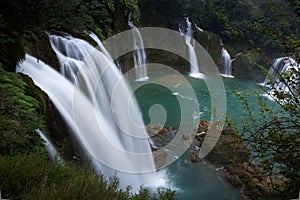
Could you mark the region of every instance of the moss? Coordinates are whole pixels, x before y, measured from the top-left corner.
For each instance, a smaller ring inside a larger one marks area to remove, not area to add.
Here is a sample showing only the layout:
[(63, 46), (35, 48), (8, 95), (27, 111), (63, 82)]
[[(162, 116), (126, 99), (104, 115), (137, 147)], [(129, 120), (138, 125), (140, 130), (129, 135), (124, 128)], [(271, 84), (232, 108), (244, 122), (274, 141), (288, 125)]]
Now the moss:
[(11, 72), (7, 72), (0, 67), (0, 139), (0, 155), (14, 155), (18, 153), (23, 153), (27, 151), (32, 151), (32, 150), (42, 146), (41, 141), (35, 130), (39, 128), (46, 129), (44, 117), (45, 110), (45, 106), (43, 98), (43, 93), (35, 87), (31, 80), (27, 77), (16, 74)]
[(237, 58), (233, 63), (233, 70), (234, 75), (243, 78), (251, 79), (261, 83), (264, 79), (266, 75), (265, 74), (258, 66), (271, 66), (271, 61), (264, 56), (260, 51), (254, 50), (256, 51), (245, 51), (239, 56)]

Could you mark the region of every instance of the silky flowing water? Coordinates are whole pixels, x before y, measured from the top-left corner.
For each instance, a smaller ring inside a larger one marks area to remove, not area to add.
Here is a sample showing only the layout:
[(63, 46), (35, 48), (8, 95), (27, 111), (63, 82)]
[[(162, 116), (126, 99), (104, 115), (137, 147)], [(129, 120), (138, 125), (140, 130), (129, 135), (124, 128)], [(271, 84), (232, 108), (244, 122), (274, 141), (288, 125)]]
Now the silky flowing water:
[[(20, 64), (16, 71), (29, 75), (40, 88), (45, 91), (61, 113), (73, 133), (74, 138), (77, 142), (78, 151), (87, 162), (91, 161), (96, 171), (111, 176), (115, 174), (120, 177), (121, 186), (132, 185), (136, 192), (139, 186), (166, 187), (176, 190), (178, 199), (242, 199), (239, 189), (233, 188), (225, 179), (218, 175), (217, 170), (213, 165), (204, 161), (197, 164), (188, 162), (186, 153), (178, 156), (177, 160), (157, 173), (155, 168), (148, 137), (144, 126), (134, 127), (130, 120), (131, 116), (140, 125), (164, 121), (163, 124), (177, 129), (180, 123), (189, 123), (196, 124), (200, 119), (210, 120), (213, 113), (209, 91), (206, 85), (206, 81), (220, 75), (205, 75), (205, 79), (201, 79), (182, 75), (191, 87), (187, 87), (183, 84), (176, 82), (176, 75), (171, 75), (166, 72), (152, 73), (148, 75), (149, 79), (142, 81), (131, 79), (129, 86), (136, 89), (133, 97), (130, 89), (107, 52), (103, 47), (97, 50), (86, 42), (69, 36), (56, 36), (50, 35), (51, 44), (57, 55), (61, 65), (61, 75), (44, 63), (29, 55)], [(238, 124), (248, 114), (243, 108), (242, 103), (234, 93), (249, 93), (248, 101), (252, 112), (258, 118), (260, 112), (257, 101), (257, 97), (253, 94), (253, 90), (259, 91), (260, 87), (256, 83), (246, 80), (224, 77), (223, 81), (226, 89), (227, 116)], [(153, 121), (151, 112), (161, 111), (163, 108), (166, 119)], [(157, 84), (159, 79), (167, 81), (176, 89), (177, 93), (164, 86)], [(198, 105), (199, 109), (182, 112), (192, 107), (180, 107), (184, 101), (186, 105)], [(124, 98), (130, 103), (128, 108), (123, 106)], [(189, 95), (185, 90), (192, 89), (195, 95)], [(141, 134), (138, 138), (124, 133)], [(123, 99), (117, 98), (116, 94), (122, 95)], [(96, 38), (91, 36), (98, 43), (102, 42)], [(112, 92), (117, 88), (119, 88), (116, 93)], [(138, 157), (136, 153), (144, 154)], [(141, 119), (139, 107), (142, 113)], [(98, 73), (102, 77), (97, 77)], [(154, 104), (156, 109), (152, 109)]]

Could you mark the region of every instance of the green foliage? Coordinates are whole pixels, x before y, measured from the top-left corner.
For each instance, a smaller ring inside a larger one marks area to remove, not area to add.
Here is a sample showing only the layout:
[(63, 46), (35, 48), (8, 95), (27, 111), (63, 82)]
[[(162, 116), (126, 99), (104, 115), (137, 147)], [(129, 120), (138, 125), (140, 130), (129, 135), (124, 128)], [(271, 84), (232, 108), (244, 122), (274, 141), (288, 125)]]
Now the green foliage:
[(70, 33), (79, 34), (88, 29), (94, 31), (103, 39), (111, 35), (116, 31), (124, 30), (127, 25), (127, 19), (130, 12), (134, 21), (138, 21), (139, 17), (139, 9), (137, 4), (137, 0), (89, 0), (85, 1), (81, 0), (52, 0), (30, 1), (25, 2), (16, 0), (1, 0), (0, 15), (0, 62), (3, 63), (7, 70), (14, 71), (17, 62), (25, 56), (22, 40), (24, 33), (33, 32), (42, 34), (46, 31), (53, 30), (65, 31)]
[[(284, 195), (284, 198), (294, 198), (298, 193), (300, 186), (300, 142), (299, 137), (300, 131), (300, 101), (299, 97), (300, 87), (300, 72), (297, 66), (291, 66), (289, 71), (279, 74), (277, 78), (273, 78), (272, 75), (268, 75), (268, 70), (255, 61), (250, 55), (247, 59), (254, 64), (269, 76), (270, 82), (268, 83), (269, 87), (265, 91), (275, 102), (273, 106), (268, 105), (265, 97), (262, 97), (260, 93), (256, 92), (258, 99), (258, 105), (260, 109), (260, 117), (255, 119), (246, 94), (236, 92), (236, 95), (240, 98), (245, 110), (249, 117), (243, 120), (241, 126), (240, 133), (243, 137), (249, 149), (253, 152), (252, 159), (259, 162), (270, 175), (281, 174), (290, 179), (288, 189)], [(256, 45), (261, 45), (264, 50), (272, 54), (276, 53), (273, 48), (279, 48), (285, 51), (285, 54), (293, 57), (299, 64), (299, 46), (300, 42), (299, 25), (299, 15), (297, 12), (297, 6), (294, 1), (288, 1), (292, 7), (296, 11), (295, 15), (289, 9), (288, 4), (279, 0), (273, 1), (263, 1), (258, 3), (261, 13), (257, 12), (256, 15), (251, 14), (254, 19), (249, 27), (253, 34), (249, 39), (255, 41)], [(267, 13), (262, 7), (270, 9)], [(257, 53), (262, 54), (261, 48)], [(277, 88), (280, 82), (281, 87)], [(222, 19), (223, 15), (218, 17)], [(272, 48), (270, 52), (268, 48)]]
[(40, 156), (39, 154), (33, 153), (34, 154), (20, 155), (13, 157), (0, 156), (0, 186), (3, 197), (10, 199), (28, 199), (32, 200), (37, 199), (107, 199), (126, 200), (131, 199), (136, 200), (141, 199), (174, 199), (174, 192), (170, 191), (158, 191), (159, 197), (155, 198), (151, 197), (149, 191), (145, 189), (141, 189), (139, 194), (132, 194), (129, 186), (126, 190), (122, 190), (118, 189), (119, 183), (116, 177), (108, 179), (102, 175), (96, 175), (92, 170), (76, 166), (70, 163), (67, 163), (63, 166), (47, 161), (44, 156)]
[(37, 128), (45, 129), (45, 123), (43, 114), (45, 111), (45, 106), (43, 98), (43, 93), (38, 89), (36, 87), (28, 77), (23, 77), (17, 74), (4, 71), (0, 66), (0, 139), (0, 155), (14, 155), (18, 153), (23, 153), (27, 151), (31, 151), (42, 146), (42, 144), (38, 136), (35, 131)]
[(279, 1), (278, 2), (274, 2), (262, 5), (268, 6), (271, 9), (270, 12), (266, 13), (264, 18), (259, 18), (254, 22), (252, 24), (251, 29), (255, 33), (254, 37), (255, 41), (260, 43), (264, 45), (264, 50), (269, 51), (271, 47), (273, 52), (275, 47), (285, 51), (288, 54), (293, 54), (298, 51), (299, 55), (299, 49), (298, 49), (300, 42), (299, 37), (300, 39), (300, 32), (298, 24), (300, 23), (300, 18), (295, 16), (295, 14), (289, 9), (287, 4), (283, 2)]
[(139, 11), (138, 4), (137, 0), (118, 0), (117, 2), (121, 4), (125, 9), (124, 10), (124, 15), (127, 16), (128, 16), (130, 12), (131, 14), (132, 20), (137, 22), (139, 19)]
[[(15, 69), (16, 64), (19, 60), (23, 58), (25, 54), (23, 44), (21, 40), (16, 33), (11, 34), (1, 33), (1, 27), (0, 30), (0, 62), (5, 64), (5, 69), (9, 71), (14, 71)], [(1, 14), (0, 17), (1, 19)]]
[(292, 10), (293, 8), (295, 12), (298, 16), (299, 18), (300, 16), (300, 2), (297, 0), (286, 0), (288, 3), (289, 1), (289, 3), (292, 8)]
[[(241, 133), (245, 141), (253, 153), (252, 159), (259, 161), (270, 174), (281, 174), (290, 179), (290, 188), (287, 194), (295, 194), (298, 190), (300, 186), (300, 142), (299, 138), (300, 130), (300, 113), (299, 90), (292, 90), (288, 92), (278, 89), (274, 83), (274, 81), (270, 81), (270, 90), (266, 91), (273, 98), (276, 103), (276, 107), (271, 107), (267, 105), (266, 100), (261, 94), (257, 93), (260, 110), (260, 118), (256, 119), (252, 116), (252, 111), (245, 94), (237, 94), (242, 101), (244, 108), (249, 115), (249, 118), (243, 120)], [(295, 85), (295, 82), (299, 83), (300, 72), (292, 69), (291, 73), (281, 73), (279, 79), (287, 86)], [(294, 72), (294, 76), (290, 74)]]

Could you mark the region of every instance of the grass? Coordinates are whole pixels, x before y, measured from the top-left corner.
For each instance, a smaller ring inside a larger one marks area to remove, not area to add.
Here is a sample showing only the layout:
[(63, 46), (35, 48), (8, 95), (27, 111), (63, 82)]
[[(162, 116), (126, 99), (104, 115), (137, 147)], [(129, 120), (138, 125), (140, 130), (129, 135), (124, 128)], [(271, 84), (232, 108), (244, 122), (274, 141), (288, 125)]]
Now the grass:
[(162, 190), (157, 191), (158, 197), (154, 198), (147, 189), (141, 188), (139, 194), (133, 194), (131, 191), (129, 185), (126, 190), (119, 189), (119, 183), (117, 178), (115, 177), (109, 179), (101, 175), (97, 175), (91, 170), (87, 168), (77, 166), (71, 163), (67, 163), (63, 166), (52, 162), (49, 162), (44, 154), (36, 153), (31, 153), (26, 155), (8, 156), (4, 156), (0, 157), (0, 188), (2, 192), (2, 196), (9, 199), (22, 199), (26, 200), (45, 199), (91, 199), (122, 200), (129, 199), (136, 200), (153, 199), (174, 199), (175, 194), (172, 190), (160, 191)]

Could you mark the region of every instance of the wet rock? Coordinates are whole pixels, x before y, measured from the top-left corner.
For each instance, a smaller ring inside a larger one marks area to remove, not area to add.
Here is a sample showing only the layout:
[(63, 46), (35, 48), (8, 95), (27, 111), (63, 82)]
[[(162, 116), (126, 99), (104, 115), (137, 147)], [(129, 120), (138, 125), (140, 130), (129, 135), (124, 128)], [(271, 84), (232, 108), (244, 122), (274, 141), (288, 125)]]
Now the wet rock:
[(166, 129), (163, 125), (158, 124), (156, 125), (151, 125), (147, 127), (147, 130), (149, 137), (153, 137), (157, 135), (165, 133), (167, 131), (167, 127)]
[(166, 165), (168, 153), (164, 151), (154, 151), (153, 153), (155, 165), (157, 169), (158, 169)]
[(157, 125), (151, 125), (147, 127), (147, 131), (149, 136), (151, 140), (150, 141), (152, 147), (156, 147), (154, 148), (151, 149), (154, 150), (155, 150), (162, 146), (164, 146), (166, 142), (164, 141), (170, 136), (167, 134), (166, 133), (171, 131), (172, 129), (159, 124), (155, 124)]
[(196, 163), (201, 162), (201, 158), (199, 156), (199, 152), (195, 151), (190, 151), (189, 156), (189, 160), (192, 162)]
[(238, 175), (234, 175), (232, 176), (228, 176), (227, 178), (231, 184), (235, 187), (241, 186), (242, 185), (242, 181), (240, 179)]

